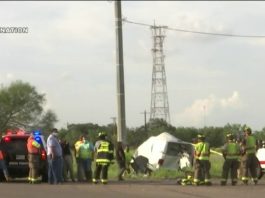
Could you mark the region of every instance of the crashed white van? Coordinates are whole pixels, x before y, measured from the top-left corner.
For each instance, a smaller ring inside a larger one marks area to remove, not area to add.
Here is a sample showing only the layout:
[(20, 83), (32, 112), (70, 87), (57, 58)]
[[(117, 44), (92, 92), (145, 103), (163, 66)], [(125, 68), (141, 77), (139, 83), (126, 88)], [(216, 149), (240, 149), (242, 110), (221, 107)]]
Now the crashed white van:
[(194, 149), (192, 144), (181, 140), (166, 132), (164, 132), (157, 136), (152, 136), (140, 145), (136, 150), (134, 154), (134, 158), (141, 157), (147, 158), (147, 168), (153, 171), (158, 169), (161, 167), (168, 169), (172, 169), (176, 170), (181, 169), (192, 166), (193, 156)]
[(261, 178), (265, 172), (265, 145), (264, 143), (264, 147), (258, 149), (256, 153), (256, 155), (260, 165), (258, 172), (258, 177)]

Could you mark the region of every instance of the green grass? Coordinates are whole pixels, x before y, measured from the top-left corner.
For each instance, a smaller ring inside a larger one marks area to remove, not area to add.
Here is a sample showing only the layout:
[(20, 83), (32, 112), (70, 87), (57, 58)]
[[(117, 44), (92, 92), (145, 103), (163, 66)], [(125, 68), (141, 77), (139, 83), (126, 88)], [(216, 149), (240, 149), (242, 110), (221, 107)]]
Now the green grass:
[[(137, 175), (125, 175), (125, 178), (130, 179), (142, 179), (140, 180), (147, 179), (151, 179), (155, 180), (164, 179), (174, 179), (182, 177), (185, 175), (183, 171), (171, 170), (170, 170), (162, 168), (158, 170), (153, 172), (152, 172), (151, 176), (147, 177), (146, 176), (142, 174)], [(210, 159), (211, 164), (211, 168), (210, 173), (213, 178), (221, 178), (222, 168), (224, 160), (222, 156), (215, 154), (211, 154)], [(109, 171), (109, 178), (115, 179), (116, 178), (117, 178), (118, 171), (118, 167), (115, 161), (115, 164), (111, 165)]]
[[(136, 180), (143, 180), (150, 179), (154, 180), (167, 179), (174, 179), (184, 177), (184, 171), (170, 170), (162, 168), (158, 170), (153, 172), (152, 172), (151, 176), (146, 177), (148, 176), (141, 174), (136, 175), (134, 174), (125, 174), (125, 179)], [(211, 154), (210, 158), (211, 166), (210, 175), (211, 173), (212, 178), (221, 178), (222, 168), (224, 160), (222, 156), (215, 154)], [(117, 177), (119, 169), (117, 164), (115, 160), (114, 159), (114, 163), (110, 165), (108, 174), (110, 179), (117, 179)], [(73, 160), (73, 165), (75, 176), (77, 171), (76, 165), (76, 161), (74, 160)], [(92, 164), (92, 168), (94, 171), (95, 167), (94, 161)]]
[(224, 162), (224, 158), (222, 156), (215, 154), (211, 154), (210, 159), (211, 164), (211, 168), (210, 173), (213, 178), (220, 178), (222, 173), (222, 167)]

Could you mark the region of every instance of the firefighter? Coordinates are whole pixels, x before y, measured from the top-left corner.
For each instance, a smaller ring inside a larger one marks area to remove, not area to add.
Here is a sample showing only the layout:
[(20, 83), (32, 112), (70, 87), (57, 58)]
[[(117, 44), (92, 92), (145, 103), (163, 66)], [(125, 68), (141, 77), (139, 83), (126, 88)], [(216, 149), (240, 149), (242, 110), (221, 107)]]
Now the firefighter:
[[(210, 167), (211, 165), (209, 160), (210, 152), (210, 146), (208, 142), (205, 142), (205, 136), (201, 134), (198, 134), (197, 139), (198, 137), (198, 141), (195, 146), (195, 159), (196, 157), (195, 163), (195, 167), (193, 184), (196, 185), (204, 184), (209, 185), (211, 185), (210, 176)], [(204, 177), (204, 181), (200, 180), (200, 176), (201, 174), (203, 179)]]
[(192, 171), (187, 170), (186, 172), (185, 170), (185, 177), (181, 179), (178, 180), (177, 183), (184, 186), (188, 185), (192, 185), (194, 180), (194, 172)]
[(106, 135), (107, 136), (105, 132), (100, 132), (98, 135), (98, 139), (99, 139), (95, 144), (95, 158), (96, 166), (94, 174), (93, 183), (96, 184), (99, 182), (100, 176), (101, 174), (101, 183), (103, 184), (107, 184), (108, 182), (108, 169), (110, 164), (113, 159), (113, 149), (114, 151), (113, 145), (110, 141), (106, 139)]
[(242, 143), (243, 148), (242, 165), (242, 170), (243, 168), (242, 175), (242, 179), (243, 183), (247, 185), (248, 183), (249, 175), (249, 171), (250, 171), (252, 179), (255, 185), (258, 183), (257, 172), (256, 173), (257, 164), (256, 151), (257, 147), (257, 143), (256, 138), (252, 135), (252, 131), (251, 128), (247, 127), (244, 130), (245, 133), (245, 137)]
[(235, 140), (233, 135), (231, 134), (227, 134), (226, 139), (227, 137), (227, 143), (223, 146), (222, 151), (223, 156), (225, 160), (223, 166), (222, 176), (221, 185), (226, 185), (229, 173), (230, 172), (231, 179), (231, 183), (232, 185), (236, 185), (237, 183), (237, 171), (239, 167), (240, 150), (240, 146), (239, 145)]
[(40, 143), (36, 140), (35, 139), (34, 133), (33, 131), (27, 141), (28, 158), (29, 164), (29, 178), (28, 176), (29, 183), (34, 184), (39, 182), (38, 179), (39, 175), (40, 161), (40, 147), (41, 147)]

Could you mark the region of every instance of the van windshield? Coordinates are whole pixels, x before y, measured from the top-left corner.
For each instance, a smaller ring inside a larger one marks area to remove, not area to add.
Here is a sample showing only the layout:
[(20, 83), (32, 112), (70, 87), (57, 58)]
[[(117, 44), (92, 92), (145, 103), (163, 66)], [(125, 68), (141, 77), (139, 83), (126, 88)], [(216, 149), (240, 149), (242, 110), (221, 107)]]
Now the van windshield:
[(185, 152), (190, 153), (191, 151), (191, 145), (187, 144), (185, 144), (174, 142), (168, 142), (166, 154), (169, 155), (175, 156), (181, 153)]

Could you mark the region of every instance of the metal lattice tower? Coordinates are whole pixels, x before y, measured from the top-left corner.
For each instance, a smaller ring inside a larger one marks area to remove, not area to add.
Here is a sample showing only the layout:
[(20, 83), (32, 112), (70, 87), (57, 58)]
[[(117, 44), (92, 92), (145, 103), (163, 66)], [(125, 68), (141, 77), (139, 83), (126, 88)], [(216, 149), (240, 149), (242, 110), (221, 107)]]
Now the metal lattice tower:
[(164, 120), (168, 123), (170, 124), (170, 118), (169, 107), (167, 91), (166, 78), (165, 66), (164, 62), (165, 56), (163, 52), (163, 45), (165, 37), (165, 30), (166, 26), (157, 26), (153, 25), (155, 26), (151, 26), (153, 42), (153, 47), (152, 51), (153, 59), (152, 83), (151, 99), (151, 103), (150, 120), (157, 118), (163, 119)]

